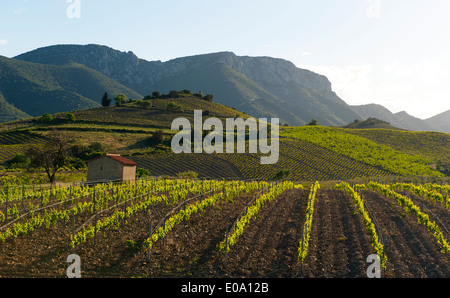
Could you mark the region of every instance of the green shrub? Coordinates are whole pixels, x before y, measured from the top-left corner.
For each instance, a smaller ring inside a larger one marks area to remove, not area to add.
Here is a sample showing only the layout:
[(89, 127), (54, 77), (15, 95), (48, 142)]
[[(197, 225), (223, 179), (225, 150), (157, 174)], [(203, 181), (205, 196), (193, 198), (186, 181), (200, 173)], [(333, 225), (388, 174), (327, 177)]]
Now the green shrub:
[(197, 172), (191, 171), (187, 171), (185, 172), (181, 172), (177, 174), (178, 177), (186, 179), (189, 178), (197, 178), (199, 174)]
[(27, 155), (21, 153), (17, 153), (12, 159), (8, 161), (9, 167), (14, 168), (21, 168), (26, 167), (30, 164), (31, 160), (30, 159)]
[(146, 100), (136, 100), (135, 102), (137, 106), (142, 107), (140, 108), (150, 109), (152, 107), (152, 103), (150, 101)]
[(169, 102), (166, 107), (166, 110), (171, 111), (183, 112), (183, 110), (182, 106), (177, 104), (173, 102)]
[(40, 121), (43, 123), (46, 123), (47, 124), (52, 122), (53, 120), (53, 116), (51, 116), (51, 115), (47, 113), (45, 114), (40, 117)]
[(137, 168), (136, 171), (136, 177), (139, 178), (144, 178), (149, 176), (150, 174), (150, 172), (146, 169), (141, 168)]
[(214, 96), (211, 94), (208, 94), (202, 98), (207, 101), (212, 102), (214, 101)]
[(118, 107), (121, 107), (125, 102), (126, 104), (127, 99), (126, 95), (122, 94), (117, 95), (114, 99), (115, 101), (115, 105)]
[(68, 120), (70, 122), (75, 122), (76, 120), (76, 118), (74, 114), (72, 113), (66, 113), (66, 120)]

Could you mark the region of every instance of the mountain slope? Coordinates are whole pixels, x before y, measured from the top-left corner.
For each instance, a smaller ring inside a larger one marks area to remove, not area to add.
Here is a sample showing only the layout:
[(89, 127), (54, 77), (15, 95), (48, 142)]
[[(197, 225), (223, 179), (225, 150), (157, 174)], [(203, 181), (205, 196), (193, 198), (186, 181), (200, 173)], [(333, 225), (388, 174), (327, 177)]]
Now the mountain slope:
[(371, 129), (383, 129), (398, 130), (402, 130), (402, 129), (395, 127), (391, 125), (387, 122), (376, 118), (373, 118), (369, 117), (369, 118), (363, 121), (356, 120), (353, 122), (343, 127), (343, 128), (358, 129), (366, 129), (364, 130)]
[(351, 106), (353, 110), (359, 114), (363, 119), (372, 118), (377, 118), (381, 120), (385, 121), (389, 123), (393, 126), (404, 129), (415, 131), (435, 131), (446, 132), (441, 129), (439, 129), (430, 123), (418, 118), (414, 117), (403, 111), (404, 112), (393, 113), (386, 108), (380, 105), (376, 104), (366, 104), (368, 105)]
[(432, 131), (436, 130), (435, 128), (429, 125), (424, 121), (423, 120), (416, 117), (409, 115), (407, 112), (403, 111), (394, 114), (394, 118), (399, 127), (405, 127), (410, 130), (417, 131)]
[(1, 94), (0, 95), (0, 123), (13, 121), (20, 120), (31, 117), (30, 115), (16, 108), (12, 105), (7, 102)]
[[(298, 116), (284, 107), (285, 101), (269, 93), (253, 81), (244, 75), (235, 71), (225, 64), (216, 64), (209, 66), (200, 68), (186, 74), (181, 74), (162, 80), (151, 86), (152, 90), (161, 90), (166, 93), (171, 90), (181, 90), (184, 88), (196, 91), (202, 91), (204, 94), (213, 93), (215, 98), (227, 98), (226, 103), (222, 103), (235, 108), (248, 114), (254, 116), (271, 118), (279, 115), (283, 115), (280, 119), (281, 122), (298, 123), (302, 121)], [(221, 102), (219, 99), (214, 101)]]
[[(120, 93), (135, 97), (140, 97), (139, 94), (96, 71), (88, 68), (86, 66), (74, 63), (62, 66), (56, 66), (33, 63), (8, 58), (0, 56), (0, 93), (3, 97), (5, 106), (8, 103), (8, 110), (0, 120), (5, 121), (9, 121), (23, 118), (29, 116), (38, 116), (44, 113), (54, 113), (98, 107), (104, 92), (108, 92), (112, 95)], [(15, 110), (10, 109), (13, 105)]]
[[(230, 106), (238, 106), (243, 111), (251, 113), (256, 117), (262, 117), (276, 113), (281, 120), (287, 122), (291, 125), (303, 125), (315, 117), (322, 125), (344, 125), (361, 117), (331, 90), (331, 84), (326, 77), (296, 67), (289, 61), (267, 57), (240, 57), (230, 52), (223, 52), (179, 58), (165, 62), (157, 61), (150, 62), (139, 58), (131, 52), (121, 52), (104, 46), (94, 45), (59, 45), (42, 48), (20, 55), (14, 58), (27, 61), (55, 65), (62, 65), (73, 62), (79, 63), (96, 70), (135, 90), (141, 94), (147, 95), (156, 90), (166, 92), (172, 89), (190, 89), (213, 93), (217, 102)], [(228, 83), (230, 90), (224, 90), (223, 82)], [(217, 67), (217, 65), (224, 65), (230, 68)], [(214, 69), (220, 72), (212, 74)], [(250, 102), (256, 98), (255, 104)]]
[(436, 128), (439, 131), (443, 132), (450, 133), (450, 110), (425, 120), (426, 123), (431, 126)]

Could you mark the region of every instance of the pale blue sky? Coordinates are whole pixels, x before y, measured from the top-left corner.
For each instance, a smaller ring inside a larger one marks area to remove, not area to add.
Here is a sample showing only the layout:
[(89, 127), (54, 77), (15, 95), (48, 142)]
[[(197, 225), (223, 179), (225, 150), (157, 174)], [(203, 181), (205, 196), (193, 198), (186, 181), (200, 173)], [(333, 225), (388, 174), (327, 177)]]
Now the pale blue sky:
[[(450, 27), (450, 0), (277, 0), (169, 0), (159, 1), (127, 0), (70, 0), (25, 0), (0, 0), (0, 55), (11, 57), (41, 47), (56, 44), (103, 44), (122, 51), (133, 51), (138, 57), (149, 60), (168, 60), (179, 57), (221, 51), (232, 51), (238, 55), (269, 56), (290, 60), (299, 67), (310, 69), (327, 76), (333, 84), (333, 89), (349, 104), (380, 103), (394, 112), (405, 110), (416, 117), (425, 118), (450, 109), (450, 36), (447, 32)], [(69, 18), (66, 9), (76, 1), (80, 3), (80, 18)]]

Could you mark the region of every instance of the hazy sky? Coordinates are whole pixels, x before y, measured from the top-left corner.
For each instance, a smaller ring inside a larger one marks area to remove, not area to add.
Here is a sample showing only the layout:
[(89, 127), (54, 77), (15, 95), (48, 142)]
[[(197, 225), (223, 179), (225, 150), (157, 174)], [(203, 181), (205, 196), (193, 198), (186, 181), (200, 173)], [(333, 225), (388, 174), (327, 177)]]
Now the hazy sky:
[(40, 47), (57, 44), (101, 44), (123, 51), (133, 51), (140, 59), (166, 61), (178, 57), (222, 51), (232, 51), (238, 55), (259, 56), (269, 56), (286, 59), (301, 67), (326, 75), (332, 83), (334, 91), (349, 104), (379, 103), (394, 112), (405, 111), (419, 118), (426, 118), (450, 109), (450, 16), (450, 1), (446, 0), (272, 0), (161, 0), (0, 0), (0, 55), (11, 57)]

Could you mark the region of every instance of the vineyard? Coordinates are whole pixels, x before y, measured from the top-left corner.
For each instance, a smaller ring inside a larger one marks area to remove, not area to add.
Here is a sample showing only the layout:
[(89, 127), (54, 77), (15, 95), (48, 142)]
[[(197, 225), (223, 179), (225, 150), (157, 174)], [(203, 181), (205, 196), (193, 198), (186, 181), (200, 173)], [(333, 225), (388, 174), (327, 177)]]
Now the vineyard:
[[(339, 128), (323, 127), (315, 127), (311, 128), (305, 127), (297, 127), (284, 130), (280, 135), (284, 137), (306, 141), (329, 150), (337, 154), (345, 156), (372, 166), (381, 168), (394, 174), (405, 176), (423, 175), (426, 176), (443, 176), (443, 174), (434, 170), (429, 166), (432, 162), (432, 159), (422, 157), (421, 154), (413, 155), (395, 149), (381, 142), (379, 143), (363, 137), (349, 133)], [(448, 149), (449, 140), (447, 136), (442, 142), (446, 149), (439, 149), (438, 145), (433, 148), (435, 155), (439, 151), (442, 156), (446, 156), (445, 151)], [(396, 138), (397, 143), (405, 142), (405, 134)], [(389, 130), (382, 130), (386, 136)]]
[(0, 164), (12, 158), (16, 153), (23, 152), (32, 144), (40, 144), (45, 142), (45, 138), (37, 134), (23, 131), (14, 131), (12, 132), (6, 132), (0, 133)]
[(346, 133), (352, 134), (369, 139), (379, 144), (386, 145), (394, 149), (411, 154), (420, 156), (431, 159), (440, 159), (446, 162), (450, 162), (450, 138), (449, 134), (434, 132), (422, 132), (404, 131), (381, 129), (344, 129)]
[(142, 167), (150, 171), (152, 175), (159, 176), (166, 175), (175, 176), (179, 173), (191, 171), (198, 173), (199, 177), (217, 178), (224, 177), (237, 179), (241, 179), (243, 178), (239, 170), (231, 163), (211, 155), (205, 154), (182, 154), (166, 153), (164, 154), (136, 156), (130, 157), (130, 159), (137, 163)]
[(290, 179), (305, 181), (311, 181), (316, 179), (325, 180), (350, 179), (360, 177), (382, 177), (390, 175), (389, 172), (342, 155), (339, 155), (319, 146), (300, 140), (280, 139), (280, 159), (275, 165), (260, 165), (261, 154), (240, 154), (236, 153), (230, 154), (177, 154), (171, 153), (152, 155), (131, 156), (130, 159), (149, 171), (155, 176), (166, 175), (176, 176), (179, 172), (192, 171), (198, 172), (200, 177), (213, 178), (219, 178), (223, 177), (241, 179), (262, 179), (269, 180), (281, 170), (287, 170), (291, 171)]
[(355, 185), (345, 182), (330, 184), (320, 182), (299, 184), (289, 181), (174, 179), (157, 178), (122, 184), (100, 184), (90, 187), (83, 185), (58, 188), (42, 189), (8, 186), (0, 190), (0, 277), (66, 277), (67, 257), (72, 254), (80, 255), (82, 277), (347, 277), (352, 278), (367, 277), (367, 257), (378, 254), (384, 278), (435, 277), (450, 277), (449, 215), (450, 203), (450, 186), (431, 183), (424, 184), (394, 183), (389, 185), (376, 182)]
[[(281, 171), (290, 172), (289, 179), (302, 181), (325, 180), (346, 180), (360, 178), (399, 176), (409, 177), (418, 176), (439, 178), (446, 175), (450, 144), (449, 134), (429, 132), (410, 132), (385, 129), (366, 129), (362, 130), (323, 126), (280, 127), (279, 161), (274, 165), (261, 165), (260, 160), (263, 154), (259, 153), (231, 154), (175, 154), (170, 150), (171, 138), (177, 131), (171, 130), (172, 120), (181, 117), (193, 122), (194, 110), (201, 110), (205, 113), (204, 120), (208, 117), (216, 117), (222, 120), (239, 117), (248, 118), (249, 116), (226, 106), (193, 97), (152, 100), (152, 109), (141, 108), (131, 102), (122, 107), (105, 107), (73, 112), (76, 121), (66, 121), (63, 114), (55, 114), (52, 123), (43, 123), (38, 118), (7, 124), (2, 124), (0, 134), (0, 168), (8, 169), (8, 161), (18, 153), (23, 153), (32, 145), (44, 143), (54, 131), (72, 145), (89, 147), (93, 144), (102, 144), (103, 153), (120, 154), (138, 163), (140, 168), (148, 170), (151, 176), (177, 176), (180, 172), (195, 171), (200, 178), (217, 179), (225, 178), (234, 179), (257, 179), (270, 180)], [(155, 144), (151, 137), (160, 129), (165, 135), (163, 143)], [(167, 104), (171, 102), (175, 102), (183, 108), (178, 111), (167, 111)]]

